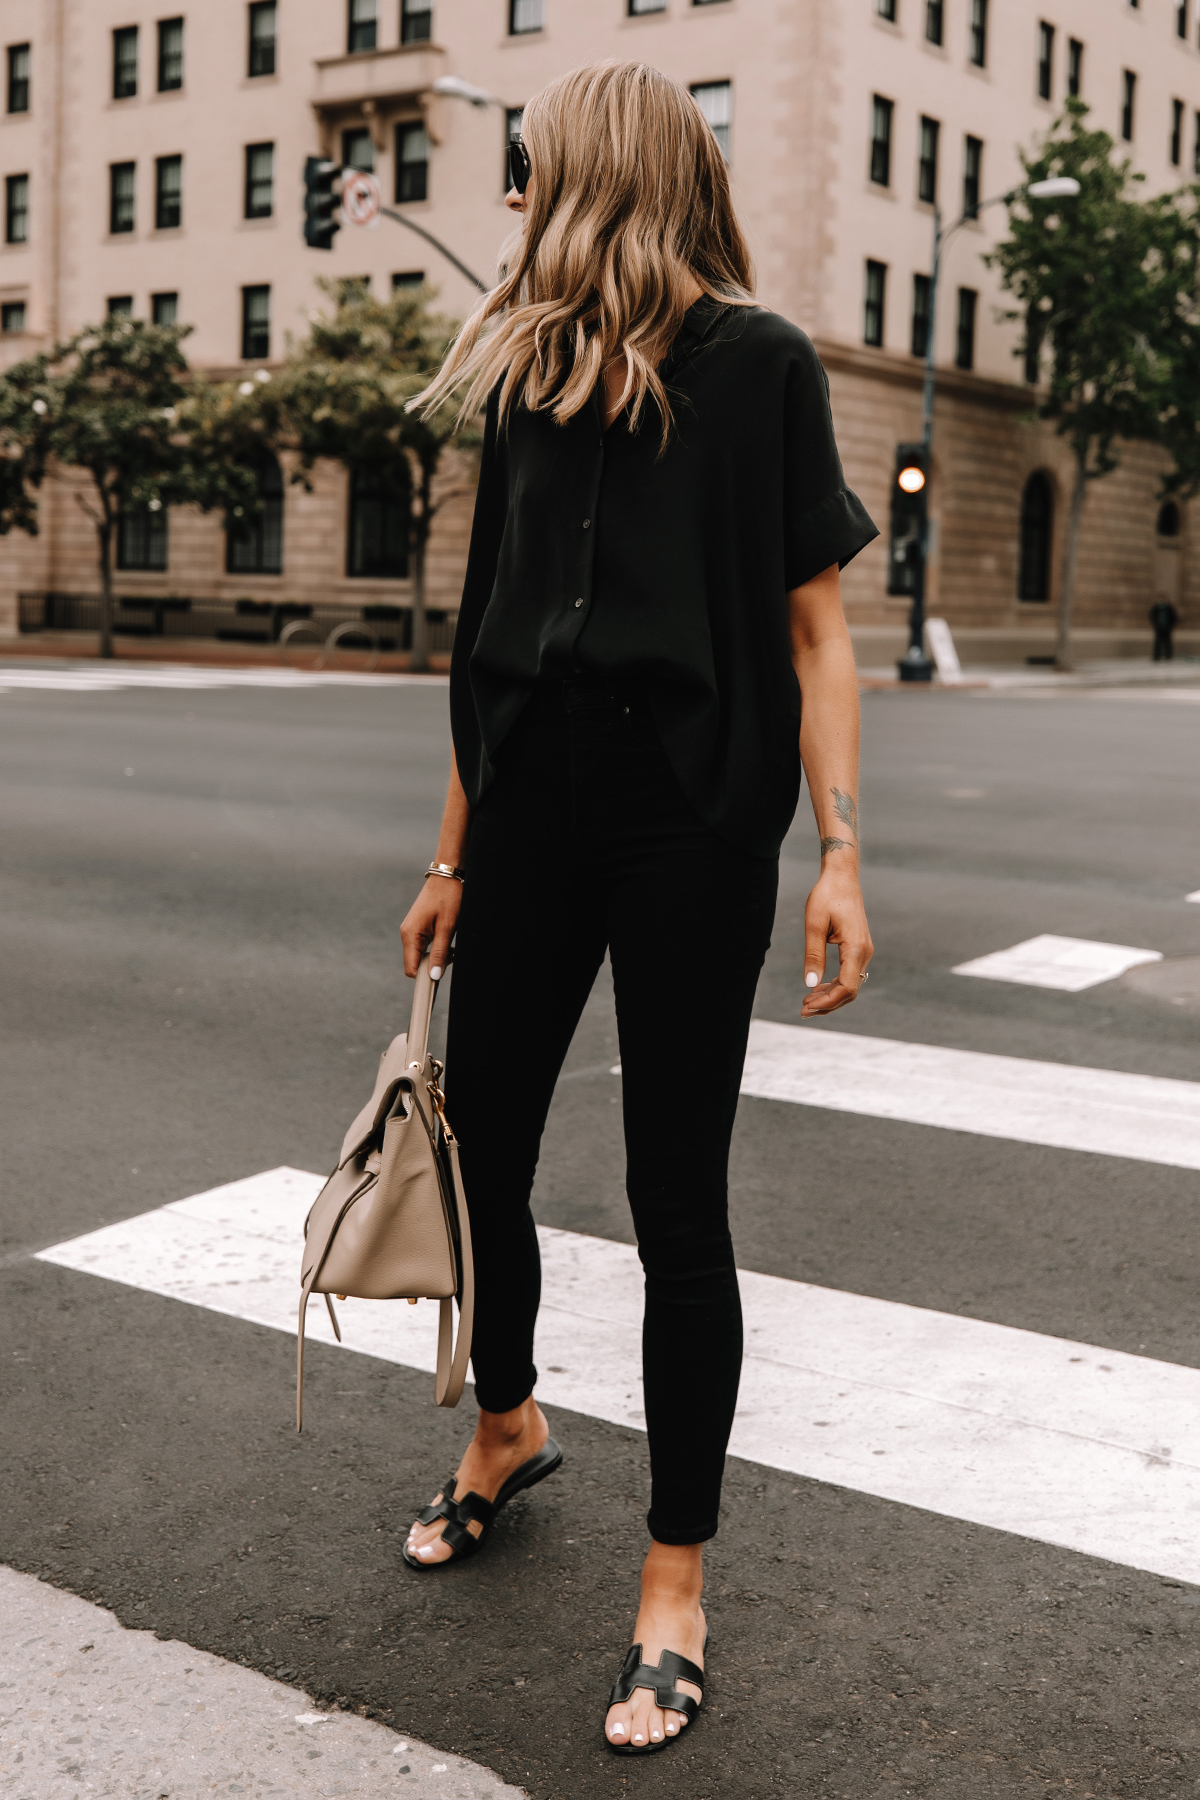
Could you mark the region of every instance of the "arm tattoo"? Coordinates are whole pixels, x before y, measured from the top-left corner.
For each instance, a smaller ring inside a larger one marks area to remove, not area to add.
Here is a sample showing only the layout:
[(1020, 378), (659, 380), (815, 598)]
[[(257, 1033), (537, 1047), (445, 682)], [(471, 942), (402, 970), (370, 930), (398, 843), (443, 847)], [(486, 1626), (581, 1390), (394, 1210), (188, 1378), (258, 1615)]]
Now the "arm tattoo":
[(830, 790), (834, 798), (835, 810), (838, 816), (849, 828), (857, 841), (858, 835), (858, 811), (856, 802), (852, 795), (834, 787)]
[(852, 848), (857, 847), (848, 841), (832, 836), (827, 837), (823, 836), (820, 840), (820, 849), (822, 857), (831, 851), (843, 848)]

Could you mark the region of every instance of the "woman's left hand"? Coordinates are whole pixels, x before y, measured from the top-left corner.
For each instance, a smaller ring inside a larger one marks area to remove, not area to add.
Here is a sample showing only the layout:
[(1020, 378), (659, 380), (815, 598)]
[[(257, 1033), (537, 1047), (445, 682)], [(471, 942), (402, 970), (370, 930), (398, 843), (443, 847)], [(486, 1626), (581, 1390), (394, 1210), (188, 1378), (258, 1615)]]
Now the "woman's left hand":
[[(805, 985), (815, 973), (818, 984), (807, 989), (801, 1015), (805, 1018), (830, 1013), (855, 1000), (874, 950), (858, 878), (852, 872), (839, 872), (831, 856), (808, 898), (805, 911)], [(829, 943), (838, 945), (840, 964), (836, 979), (822, 981)]]

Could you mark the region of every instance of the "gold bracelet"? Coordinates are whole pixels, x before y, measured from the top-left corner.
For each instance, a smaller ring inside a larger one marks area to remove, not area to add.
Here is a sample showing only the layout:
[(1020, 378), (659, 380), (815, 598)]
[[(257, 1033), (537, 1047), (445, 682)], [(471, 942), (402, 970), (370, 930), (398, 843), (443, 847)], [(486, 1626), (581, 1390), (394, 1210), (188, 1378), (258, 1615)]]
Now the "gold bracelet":
[(430, 864), (425, 873), (425, 879), (432, 875), (455, 879), (461, 884), (465, 882), (465, 873), (463, 869), (435, 861)]

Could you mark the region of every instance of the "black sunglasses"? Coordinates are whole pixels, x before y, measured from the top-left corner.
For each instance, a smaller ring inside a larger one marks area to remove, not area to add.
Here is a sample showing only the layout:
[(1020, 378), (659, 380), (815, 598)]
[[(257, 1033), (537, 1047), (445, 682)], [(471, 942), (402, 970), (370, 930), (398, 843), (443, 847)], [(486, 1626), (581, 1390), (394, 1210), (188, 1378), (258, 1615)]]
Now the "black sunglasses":
[(510, 139), (508, 146), (508, 168), (510, 185), (519, 195), (524, 196), (531, 177), (531, 165), (527, 150), (520, 135), (516, 135)]

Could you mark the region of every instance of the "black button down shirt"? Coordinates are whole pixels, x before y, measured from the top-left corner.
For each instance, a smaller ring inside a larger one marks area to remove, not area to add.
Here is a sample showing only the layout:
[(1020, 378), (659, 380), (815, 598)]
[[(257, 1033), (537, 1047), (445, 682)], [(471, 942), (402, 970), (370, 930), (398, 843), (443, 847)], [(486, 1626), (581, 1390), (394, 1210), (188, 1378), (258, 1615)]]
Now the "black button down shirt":
[(451, 716), (459, 775), (472, 808), (487, 790), (507, 735), (537, 682), (582, 672), (644, 683), (666, 753), (690, 802), (717, 832), (752, 855), (774, 857), (794, 815), (800, 789), (800, 694), (790, 655), (786, 594), (835, 563), (842, 566), (879, 533), (845, 482), (834, 439), (825, 374), (809, 338), (777, 314), (704, 300), (692, 307), (661, 371), (674, 414), (667, 450), (660, 456), (661, 420), (651, 405), (634, 432), (623, 415), (605, 432), (600, 392), (565, 425), (519, 406), (501, 431), (495, 393), (489, 402), (470, 554), (452, 659)]

